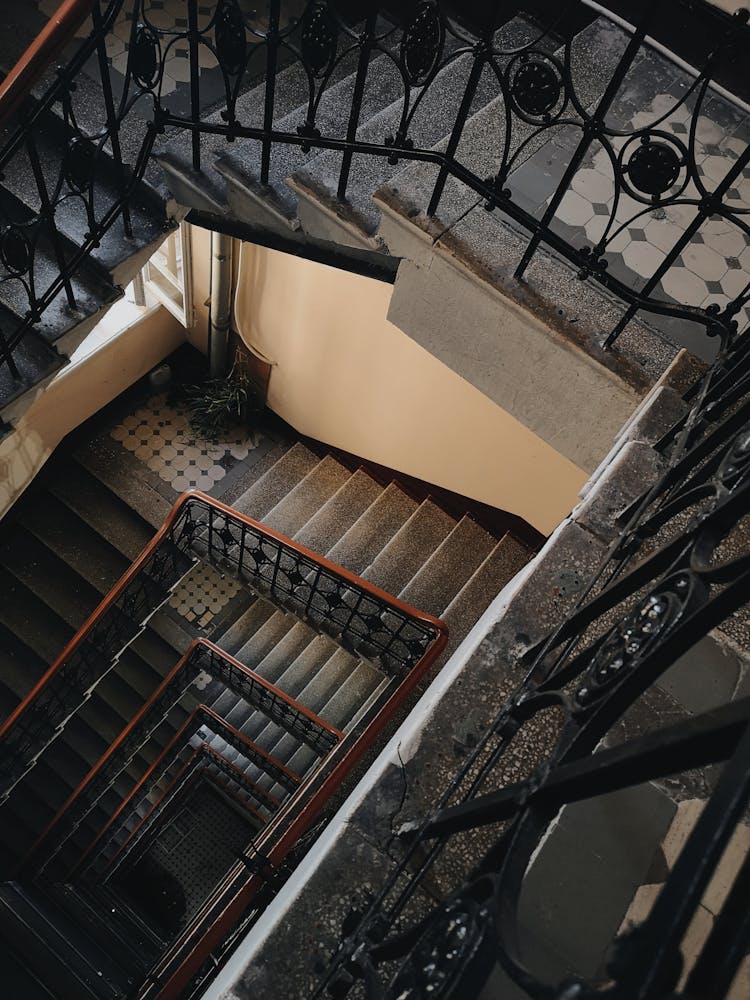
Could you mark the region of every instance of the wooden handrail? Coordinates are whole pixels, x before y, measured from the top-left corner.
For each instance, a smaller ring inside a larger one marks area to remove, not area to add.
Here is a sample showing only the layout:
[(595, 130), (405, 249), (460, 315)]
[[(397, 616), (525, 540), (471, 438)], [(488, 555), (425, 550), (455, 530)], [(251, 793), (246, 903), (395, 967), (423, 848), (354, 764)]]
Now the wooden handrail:
[[(140, 790), (144, 787), (170, 754), (188, 738), (194, 734), (194, 730), (206, 724), (206, 717), (219, 733), (224, 730), (229, 732), (241, 743), (273, 764), (277, 768), (288, 775), (290, 779), (298, 785), (302, 782), (300, 776), (291, 771), (242, 733), (225, 721), (206, 705), (200, 704), (192, 712), (170, 741), (153, 762), (125, 799), (120, 804), (65, 877), (70, 879), (82, 866), (101, 840), (132, 802)], [(274, 808), (280, 805), (280, 801), (258, 785), (259, 794)]]
[(139, 710), (94, 765), (51, 819), (20, 863), (19, 870), (28, 870), (36, 854), (66, 813), (91, 784), (102, 769), (126, 741), (132, 732), (146, 718), (153, 707), (179, 676), (196, 653), (202, 649), (212, 652), (230, 664), (237, 670), (288, 704), (292, 708), (335, 737), (336, 741), (340, 741), (344, 735), (340, 730), (325, 721), (295, 699), (205, 638), (198, 638), (191, 643), (187, 650)]
[(75, 36), (77, 31), (91, 13), (96, 0), (64, 0), (45, 26), (25, 51), (0, 85), (0, 129), (5, 125), (19, 109), (52, 62)]
[(328, 559), (248, 516), (198, 490), (189, 490), (178, 498), (161, 527), (136, 559), (75, 634), (60, 654), (23, 700), (0, 725), (0, 743), (38, 696), (62, 668), (67, 660), (84, 640), (144, 566), (157, 548), (164, 542), (183, 510), (191, 501), (196, 500), (233, 518), (237, 523), (241, 523), (328, 571), (432, 630), (438, 635), (444, 634), (447, 642), (448, 629), (444, 622), (417, 609)]

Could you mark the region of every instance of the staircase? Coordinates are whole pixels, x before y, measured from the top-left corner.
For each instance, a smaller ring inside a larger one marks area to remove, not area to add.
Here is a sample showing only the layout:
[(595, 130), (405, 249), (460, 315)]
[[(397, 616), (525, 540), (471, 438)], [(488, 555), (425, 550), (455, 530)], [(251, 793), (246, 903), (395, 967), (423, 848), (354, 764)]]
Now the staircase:
[[(43, 982), (32, 986), (42, 996), (125, 996), (153, 954), (153, 948), (134, 969), (127, 959), (137, 942), (133, 921), (144, 921), (161, 951), (169, 933), (122, 893), (176, 812), (206, 781), (246, 822), (248, 842), (273, 817), (295, 782), (317, 766), (321, 754), (243, 698), (237, 689), (199, 674), (165, 714), (125, 767), (56, 850), (36, 883), (24, 873), (20, 883), (10, 880), (33, 844), (93, 765), (177, 663), (201, 630), (163, 606), (12, 792), (3, 809), (3, 939), (19, 976), (40, 976)], [(498, 537), (467, 516), (449, 514), (429, 497), (413, 497), (395, 481), (296, 442), (280, 440), (271, 447), (253, 480), (245, 479), (233, 507), (448, 624), (451, 640), (440, 662), (454, 650), (496, 593), (529, 560), (529, 545), (508, 533)], [(0, 677), (3, 714), (11, 713), (149, 539), (169, 508), (167, 500), (102, 447), (102, 435), (59, 457), (44, 482), (2, 525), (0, 560), (6, 584), (0, 610), (3, 641)], [(384, 671), (259, 594), (243, 591), (236, 599), (237, 617), (210, 637), (217, 646), (338, 731), (350, 734), (390, 683)], [(90, 938), (90, 909), (102, 913), (101, 885), (114, 896), (123, 948), (107, 918), (97, 937)], [(62, 960), (41, 966), (36, 957), (46, 947)], [(200, 754), (202, 770), (190, 776)]]

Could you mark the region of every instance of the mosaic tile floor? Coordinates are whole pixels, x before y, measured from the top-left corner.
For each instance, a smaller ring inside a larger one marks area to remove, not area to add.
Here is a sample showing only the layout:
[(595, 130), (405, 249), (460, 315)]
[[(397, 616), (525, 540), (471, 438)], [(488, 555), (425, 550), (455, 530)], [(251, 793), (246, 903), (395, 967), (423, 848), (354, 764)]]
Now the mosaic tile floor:
[(194, 488), (209, 492), (240, 461), (244, 460), (259, 443), (259, 435), (249, 431), (239, 433), (228, 440), (214, 442), (199, 438), (190, 428), (188, 408), (169, 404), (164, 393), (153, 397), (111, 429), (110, 435), (179, 493)]
[(173, 591), (168, 604), (188, 621), (205, 630), (216, 617), (242, 589), (238, 582), (221, 574), (209, 565), (198, 563), (183, 579)]

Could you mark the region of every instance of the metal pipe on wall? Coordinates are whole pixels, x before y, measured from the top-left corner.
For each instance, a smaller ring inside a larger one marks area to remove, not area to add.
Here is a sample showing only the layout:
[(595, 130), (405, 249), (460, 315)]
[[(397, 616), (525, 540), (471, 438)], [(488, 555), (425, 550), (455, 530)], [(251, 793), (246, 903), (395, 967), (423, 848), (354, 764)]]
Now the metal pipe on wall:
[(226, 375), (229, 368), (229, 340), (232, 297), (232, 237), (213, 231), (211, 235), (211, 267), (210, 290), (209, 333), (208, 339), (210, 376), (216, 378)]

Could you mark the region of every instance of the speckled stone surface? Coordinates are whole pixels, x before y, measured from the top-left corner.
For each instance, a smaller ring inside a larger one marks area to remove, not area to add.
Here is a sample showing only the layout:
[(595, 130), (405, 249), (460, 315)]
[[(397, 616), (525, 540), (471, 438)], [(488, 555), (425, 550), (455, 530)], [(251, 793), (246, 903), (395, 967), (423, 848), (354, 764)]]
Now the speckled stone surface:
[(367, 568), (381, 550), (383, 539), (394, 535), (417, 509), (418, 504), (394, 485), (390, 485), (360, 517), (329, 552), (329, 558), (355, 573), (360, 574)]
[(301, 480), (318, 464), (318, 458), (300, 443), (294, 445), (282, 454), (278, 461), (243, 494), (234, 500), (233, 505), (239, 511), (260, 520)]
[(294, 536), (309, 520), (348, 480), (351, 474), (338, 462), (330, 456), (326, 456), (316, 464), (306, 477), (289, 490), (285, 497), (265, 514), (263, 519), (265, 524), (289, 537)]
[(382, 491), (382, 487), (362, 470), (357, 470), (339, 489), (304, 525), (295, 536), (295, 540), (314, 551), (329, 552), (341, 538), (375, 501)]
[(452, 518), (430, 501), (425, 500), (398, 532), (390, 538), (368, 568), (362, 573), (363, 577), (390, 593), (399, 593), (419, 570), (425, 561), (450, 533), (455, 523)]

